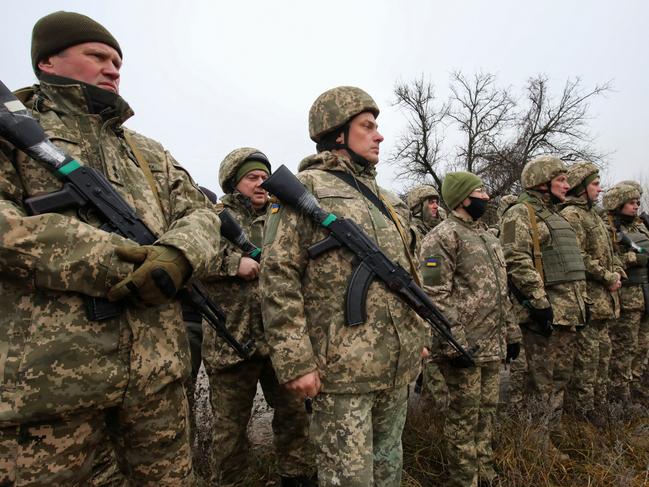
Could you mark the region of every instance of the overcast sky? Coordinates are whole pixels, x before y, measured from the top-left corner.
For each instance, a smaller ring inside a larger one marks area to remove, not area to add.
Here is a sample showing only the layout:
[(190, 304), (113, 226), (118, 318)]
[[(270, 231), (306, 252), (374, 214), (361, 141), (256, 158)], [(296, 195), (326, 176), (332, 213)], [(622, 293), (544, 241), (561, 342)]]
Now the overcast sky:
[[(394, 81), (414, 79), (422, 74), (436, 85), (439, 97), (448, 95), (449, 74), (458, 69), (470, 75), (480, 70), (495, 73), (501, 85), (513, 87), (518, 94), (528, 78), (542, 72), (550, 78), (552, 93), (559, 94), (567, 78), (581, 77), (585, 88), (611, 80), (615, 91), (592, 102), (592, 131), (601, 150), (610, 153), (608, 181), (649, 175), (645, 146), (649, 130), (649, 28), (649, 1), (537, 1), (509, 0), (441, 2), (427, 1), (256, 1), (227, 2), (211, 1), (39, 1), (27, 0), (4, 6), (0, 48), (0, 79), (13, 90), (35, 82), (30, 62), (30, 32), (37, 18), (59, 9), (84, 13), (106, 26), (120, 42), (124, 56), (120, 92), (137, 113), (126, 125), (163, 143), (200, 183), (221, 194), (217, 179), (218, 164), (230, 150), (242, 146), (255, 146), (267, 154), (275, 165), (283, 163), (295, 170), (299, 161), (316, 149), (308, 137), (307, 113), (312, 102), (324, 90), (340, 85), (357, 85), (372, 94), (382, 110), (378, 121), (385, 140), (380, 149), (385, 160), (406, 122), (402, 114), (392, 106)], [(379, 165), (379, 179), (382, 185), (397, 190), (405, 184), (395, 179), (390, 165)]]

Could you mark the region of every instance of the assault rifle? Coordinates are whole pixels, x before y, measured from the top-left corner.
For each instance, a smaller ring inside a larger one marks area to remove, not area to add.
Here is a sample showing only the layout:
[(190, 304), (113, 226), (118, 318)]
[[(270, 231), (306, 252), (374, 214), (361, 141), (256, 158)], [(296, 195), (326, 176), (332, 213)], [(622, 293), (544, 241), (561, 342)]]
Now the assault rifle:
[(359, 263), (352, 274), (346, 293), (345, 314), (348, 327), (363, 324), (366, 319), (366, 300), (369, 286), (376, 277), (384, 282), (390, 291), (398, 296), (431, 326), (433, 330), (449, 343), (453, 349), (474, 364), (473, 356), (457, 342), (450, 331), (451, 325), (422, 289), (415, 282), (410, 274), (400, 265), (392, 261), (363, 230), (357, 223), (350, 219), (339, 217), (320, 208), (316, 199), (283, 164), (261, 186), (283, 202), (307, 215), (330, 232), (328, 237), (308, 248), (309, 258), (315, 258), (332, 249), (344, 247), (353, 252)]
[[(40, 162), (65, 182), (63, 188), (53, 193), (27, 198), (24, 203), (26, 208), (34, 215), (72, 208), (90, 210), (104, 222), (100, 229), (112, 233), (116, 233), (141, 245), (150, 245), (156, 242), (157, 236), (147, 228), (145, 224), (123, 198), (115, 190), (102, 173), (90, 167), (84, 166), (53, 144), (35, 119), (31, 116), (23, 105), (0, 80), (0, 135), (35, 160)], [(198, 310), (213, 329), (244, 359), (249, 357), (250, 344), (241, 344), (230, 334), (225, 325), (225, 315), (211, 299), (202, 284), (194, 280), (187, 288), (180, 291), (178, 295), (183, 301)], [(118, 316), (123, 310), (123, 303), (111, 303), (106, 299), (86, 296), (86, 311), (89, 319), (100, 321)]]
[(259, 262), (261, 257), (261, 250), (252, 243), (248, 238), (240, 225), (227, 209), (224, 209), (218, 214), (221, 221), (221, 234), (227, 239), (236, 245), (249, 257)]

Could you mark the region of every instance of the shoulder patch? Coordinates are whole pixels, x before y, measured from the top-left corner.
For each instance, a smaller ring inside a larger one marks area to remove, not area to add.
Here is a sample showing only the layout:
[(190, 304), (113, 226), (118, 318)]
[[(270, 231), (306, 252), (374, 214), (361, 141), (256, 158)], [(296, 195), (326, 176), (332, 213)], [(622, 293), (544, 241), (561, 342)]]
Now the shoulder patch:
[(439, 284), (441, 281), (441, 272), (442, 256), (438, 255), (435, 255), (424, 258), (423, 266), (421, 271), (424, 285), (433, 286)]

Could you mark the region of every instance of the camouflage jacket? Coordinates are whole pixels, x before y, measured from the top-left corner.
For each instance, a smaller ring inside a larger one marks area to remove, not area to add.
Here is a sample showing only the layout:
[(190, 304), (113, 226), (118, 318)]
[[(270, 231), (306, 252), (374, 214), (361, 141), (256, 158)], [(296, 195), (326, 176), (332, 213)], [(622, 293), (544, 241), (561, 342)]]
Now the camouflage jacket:
[(411, 253), (417, 258), (419, 258), (421, 246), (425, 236), (434, 228), (447, 218), (445, 210), (441, 206), (438, 210), (438, 214), (436, 218), (430, 217), (430, 219), (424, 219), (420, 213), (416, 215), (411, 215), (411, 224), (410, 229), (412, 234)]
[[(75, 209), (29, 217), (23, 205), (24, 198), (61, 189), (62, 183), (53, 174), (0, 138), (0, 307), (3, 311), (0, 317), (0, 426), (74, 411), (83, 408), (107, 407), (129, 401), (136, 401), (189, 374), (187, 339), (178, 303), (153, 307), (130, 307), (117, 318), (93, 323), (86, 318), (83, 295), (104, 297), (108, 289), (130, 273), (134, 266), (123, 262), (114, 254), (115, 247), (132, 242), (98, 229), (99, 224), (91, 214), (78, 214)], [(207, 202), (188, 175), (157, 142), (130, 131), (139, 150), (148, 162), (159, 193), (161, 207), (123, 136), (122, 123), (133, 113), (121, 98), (115, 111), (102, 115), (90, 114), (82, 85), (52, 85), (44, 83), (16, 93), (38, 120), (53, 142), (83, 163), (102, 171), (153, 232), (161, 236), (157, 242), (180, 249), (192, 265), (194, 276), (205, 273), (207, 261), (216, 253), (214, 234), (220, 229), (217, 217), (205, 208)]]
[[(537, 308), (545, 308), (552, 305), (555, 325), (568, 326), (578, 326), (586, 323), (586, 306), (587, 298), (585, 281), (575, 281), (545, 286), (542, 277), (534, 267), (532, 229), (527, 207), (522, 202), (509, 207), (502, 216), (500, 238), (507, 266), (508, 276), (514, 286), (520, 290), (522, 294), (528, 297), (531, 305)], [(537, 213), (544, 207), (555, 214), (557, 210), (550, 202), (547, 194), (529, 190), (522, 193), (520, 198), (529, 200)], [(550, 244), (550, 233), (547, 226), (542, 219), (537, 218), (540, 246)], [(520, 324), (530, 321), (529, 312), (512, 296), (512, 302)]]
[[(453, 211), (450, 216), (426, 236), (422, 244), (421, 259), (424, 288), (434, 302), (453, 324), (452, 333), (467, 350), (479, 345), (474, 357), (477, 364), (505, 359), (507, 343), (521, 342), (520, 330), (508, 296), (506, 265), (500, 243), (487, 229), (484, 223), (465, 218)], [(444, 345), (439, 352), (440, 358), (449, 355), (450, 350)], [(433, 356), (438, 351), (434, 349)]]
[[(240, 248), (222, 238), (220, 254), (212, 263), (205, 282), (211, 295), (226, 314), (227, 328), (241, 344), (253, 338), (255, 345), (256, 353), (264, 356), (268, 356), (268, 349), (266, 345), (263, 330), (259, 292), (259, 280), (247, 281), (237, 276), (240, 260), (243, 255)], [(262, 243), (263, 229), (266, 218), (265, 212), (260, 214), (253, 209), (248, 198), (237, 192), (223, 196), (221, 204), (228, 210), (239, 223), (251, 242), (260, 247)], [(224, 340), (220, 339), (210, 327), (205, 327), (202, 351), (203, 359), (208, 367), (221, 369), (243, 361)]]
[[(629, 311), (644, 311), (646, 310), (643, 292), (641, 285), (630, 285), (624, 281), (620, 291), (621, 308), (622, 312)], [(637, 256), (635, 252), (629, 250), (620, 244), (616, 244), (615, 247), (617, 254), (625, 270), (629, 269), (638, 265)], [(631, 222), (620, 222), (619, 230), (626, 233), (641, 233), (649, 237), (649, 231), (638, 217)], [(607, 218), (610, 233), (619, 231), (614, 225), (612, 218)]]
[[(354, 266), (352, 253), (345, 249), (334, 249), (310, 261), (307, 252), (308, 247), (327, 237), (328, 232), (309, 218), (284, 205), (276, 205), (272, 210), (265, 229), (260, 282), (264, 325), (273, 364), (280, 382), (284, 383), (317, 369), (321, 374), (324, 391), (332, 393), (361, 393), (405, 385), (414, 379), (419, 368), (420, 351), (430, 340), (430, 332), (426, 324), (380, 281), (376, 280), (370, 285), (366, 305), (367, 319), (364, 324), (351, 327), (345, 323), (345, 294)], [(374, 168), (363, 168), (329, 152), (323, 152), (302, 160), (298, 177), (325, 210), (357, 222), (388, 256), (408, 270), (409, 264), (403, 243), (395, 225), (357, 191), (327, 171), (346, 171), (388, 199), (398, 214), (402, 227), (409, 228), (409, 211), (401, 200), (376, 185)]]
[(587, 201), (583, 198), (568, 197), (560, 213), (571, 225), (575, 231), (584, 260), (586, 271), (587, 294), (589, 299), (589, 310), (591, 318), (597, 320), (613, 319), (619, 317), (620, 306), (618, 291), (612, 292), (608, 289), (622, 274), (621, 263), (614, 253), (609, 233), (606, 226), (595, 207), (589, 207)]

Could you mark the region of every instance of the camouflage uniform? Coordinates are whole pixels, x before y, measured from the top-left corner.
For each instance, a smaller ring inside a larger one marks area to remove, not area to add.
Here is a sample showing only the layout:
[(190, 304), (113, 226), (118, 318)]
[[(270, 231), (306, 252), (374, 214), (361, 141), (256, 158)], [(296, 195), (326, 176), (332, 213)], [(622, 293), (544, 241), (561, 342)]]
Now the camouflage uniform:
[[(586, 196), (574, 196), (579, 191), (571, 190), (572, 196), (568, 197), (561, 211), (562, 216), (570, 223), (575, 231), (586, 269), (589, 318), (588, 324), (577, 331), (576, 346), (573, 375), (568, 389), (566, 401), (572, 409), (583, 415), (595, 410), (595, 405), (604, 403), (607, 398), (607, 389), (611, 351), (611, 343), (608, 332), (609, 326), (619, 317), (620, 309), (618, 291), (611, 292), (608, 288), (619, 280), (622, 272), (619, 261), (615, 255), (609, 233), (593, 203), (588, 201)], [(584, 183), (589, 177), (598, 176), (598, 168), (591, 163), (575, 163), (568, 169), (568, 179), (572, 188), (586, 187)]]
[(477, 486), (478, 479), (491, 482), (495, 477), (492, 446), (494, 416), (498, 402), (500, 363), (506, 358), (507, 343), (521, 342), (521, 333), (513, 314), (512, 306), (508, 296), (505, 261), (499, 241), (488, 231), (483, 223), (465, 217), (454, 211), (448, 218), (427, 235), (422, 244), (421, 259), (424, 288), (453, 325), (452, 333), (467, 350), (479, 346), (474, 355), (476, 366), (467, 368), (452, 367), (442, 356), (437, 358), (446, 379), (450, 396), (450, 402), (444, 429), (448, 453), (449, 486)]
[[(281, 384), (316, 370), (321, 376), (322, 390), (313, 400), (311, 438), (316, 447), (319, 486), (399, 486), (402, 459), (401, 434), (405, 420), (407, 388), (418, 372), (421, 348), (430, 341), (430, 332), (418, 316), (380, 282), (375, 280), (368, 289), (366, 323), (352, 327), (345, 324), (345, 295), (348, 281), (353, 269), (352, 254), (346, 250), (335, 250), (310, 261), (307, 254), (308, 247), (326, 237), (328, 232), (309, 218), (288, 207), (277, 205), (272, 211), (266, 226), (260, 282), (264, 325), (273, 363)], [(328, 171), (347, 172), (386, 198), (393, 205), (403, 228), (409, 228), (409, 211), (397, 197), (376, 186), (374, 166), (364, 167), (329, 151), (323, 151), (302, 161), (298, 178), (317, 199), (324, 210), (356, 221), (390, 258), (409, 268), (409, 262), (396, 226), (359, 193)]]
[[(571, 377), (573, 366), (575, 331), (586, 322), (586, 286), (584, 273), (575, 272), (563, 281), (548, 284), (535, 267), (532, 225), (526, 204), (530, 204), (538, 226), (538, 238), (541, 250), (551, 249), (552, 235), (546, 219), (553, 219), (553, 223), (563, 227), (564, 234), (570, 234), (570, 225), (558, 214), (549, 194), (530, 189), (549, 180), (566, 170), (561, 161), (550, 157), (542, 157), (528, 162), (522, 176), (523, 184), (527, 189), (520, 194), (518, 202), (503, 214), (500, 237), (507, 265), (509, 279), (533, 308), (542, 309), (551, 306), (554, 314), (553, 325), (554, 330), (549, 338), (539, 334), (528, 309), (513, 299), (514, 309), (522, 329), (528, 367), (529, 380), (528, 384), (532, 391), (549, 409), (547, 418), (549, 429), (559, 430), (565, 389)], [(576, 239), (572, 231), (574, 242), (573, 253), (579, 254)]]
[[(19, 485), (84, 482), (95, 457), (95, 445), (105, 441), (107, 423), (119, 446), (117, 453), (135, 484), (142, 485), (189, 485), (192, 478), (186, 420), (187, 411), (182, 382), (189, 372), (188, 346), (179, 303), (148, 307), (128, 307), (119, 317), (97, 323), (86, 318), (83, 295), (100, 297), (133, 271), (133, 265), (120, 260), (115, 253), (116, 247), (131, 243), (125, 238), (99, 230), (94, 215), (69, 210), (28, 217), (22, 202), (26, 197), (58, 190), (62, 184), (52, 173), (0, 139), (0, 269), (0, 298), (3, 311), (0, 327), (0, 378), (0, 482), (14, 482)], [(87, 85), (43, 83), (17, 93), (55, 143), (83, 163), (102, 171), (153, 232), (161, 236), (157, 243), (181, 249), (197, 277), (205, 273), (207, 261), (216, 255), (219, 221), (189, 176), (158, 143), (129, 130), (136, 146), (149, 165), (160, 197), (158, 201), (124, 137), (123, 122), (134, 113), (119, 96), (114, 107), (95, 115), (89, 108)]]
[[(249, 447), (247, 431), (258, 383), (260, 383), (267, 402), (274, 410), (272, 425), (279, 472), (282, 477), (295, 477), (312, 473), (314, 469), (314, 461), (308, 438), (308, 420), (303, 401), (280, 386), (271, 364), (263, 330), (258, 280), (246, 281), (237, 275), (241, 258), (245, 256), (240, 249), (227, 241), (223, 241), (221, 255), (214, 261), (206, 282), (210, 293), (221, 306), (228, 317), (228, 330), (242, 343), (254, 339), (255, 349), (250, 359), (244, 360), (211, 330), (206, 329), (202, 352), (206, 371), (210, 379), (211, 399), (214, 416), (213, 433), (213, 456), (218, 485), (245, 485)], [(252, 207), (250, 199), (227, 185), (221, 176), (221, 185), (227, 193), (220, 202), (239, 223), (250, 240), (260, 248), (266, 217), (266, 208), (258, 212)], [(222, 161), (220, 175), (232, 176), (243, 163), (247, 154), (259, 152), (251, 148), (242, 148), (234, 151)]]
[[(439, 194), (431, 185), (422, 185), (412, 189), (407, 195), (406, 200), (412, 214), (410, 231), (412, 235), (411, 252), (415, 257), (420, 258), (419, 248), (425, 236), (442, 221), (446, 218), (446, 211), (439, 206), (437, 216), (433, 218), (426, 204), (427, 200), (432, 197), (439, 198)], [(444, 378), (437, 363), (424, 359), (421, 375), (417, 378), (416, 390), (430, 397), (437, 410), (442, 410), (446, 408), (448, 400), (448, 392)]]
[[(646, 279), (636, 279), (634, 273), (642, 274), (642, 266), (645, 261), (639, 262), (638, 254), (629, 250), (623, 243), (618, 243), (615, 247), (629, 278), (623, 281), (623, 285), (620, 290), (621, 306), (621, 317), (610, 326), (612, 349), (610, 372), (609, 398), (616, 401), (627, 402), (632, 398), (644, 400), (649, 399), (649, 374), (647, 363), (649, 328), (649, 303), (647, 303), (643, 288), (649, 287)], [(649, 239), (649, 231), (638, 217), (628, 217), (620, 214), (619, 209), (628, 201), (640, 197), (640, 193), (628, 184), (618, 183), (606, 192), (603, 202), (608, 213), (605, 217), (611, 234), (615, 239), (618, 231), (628, 235)]]

